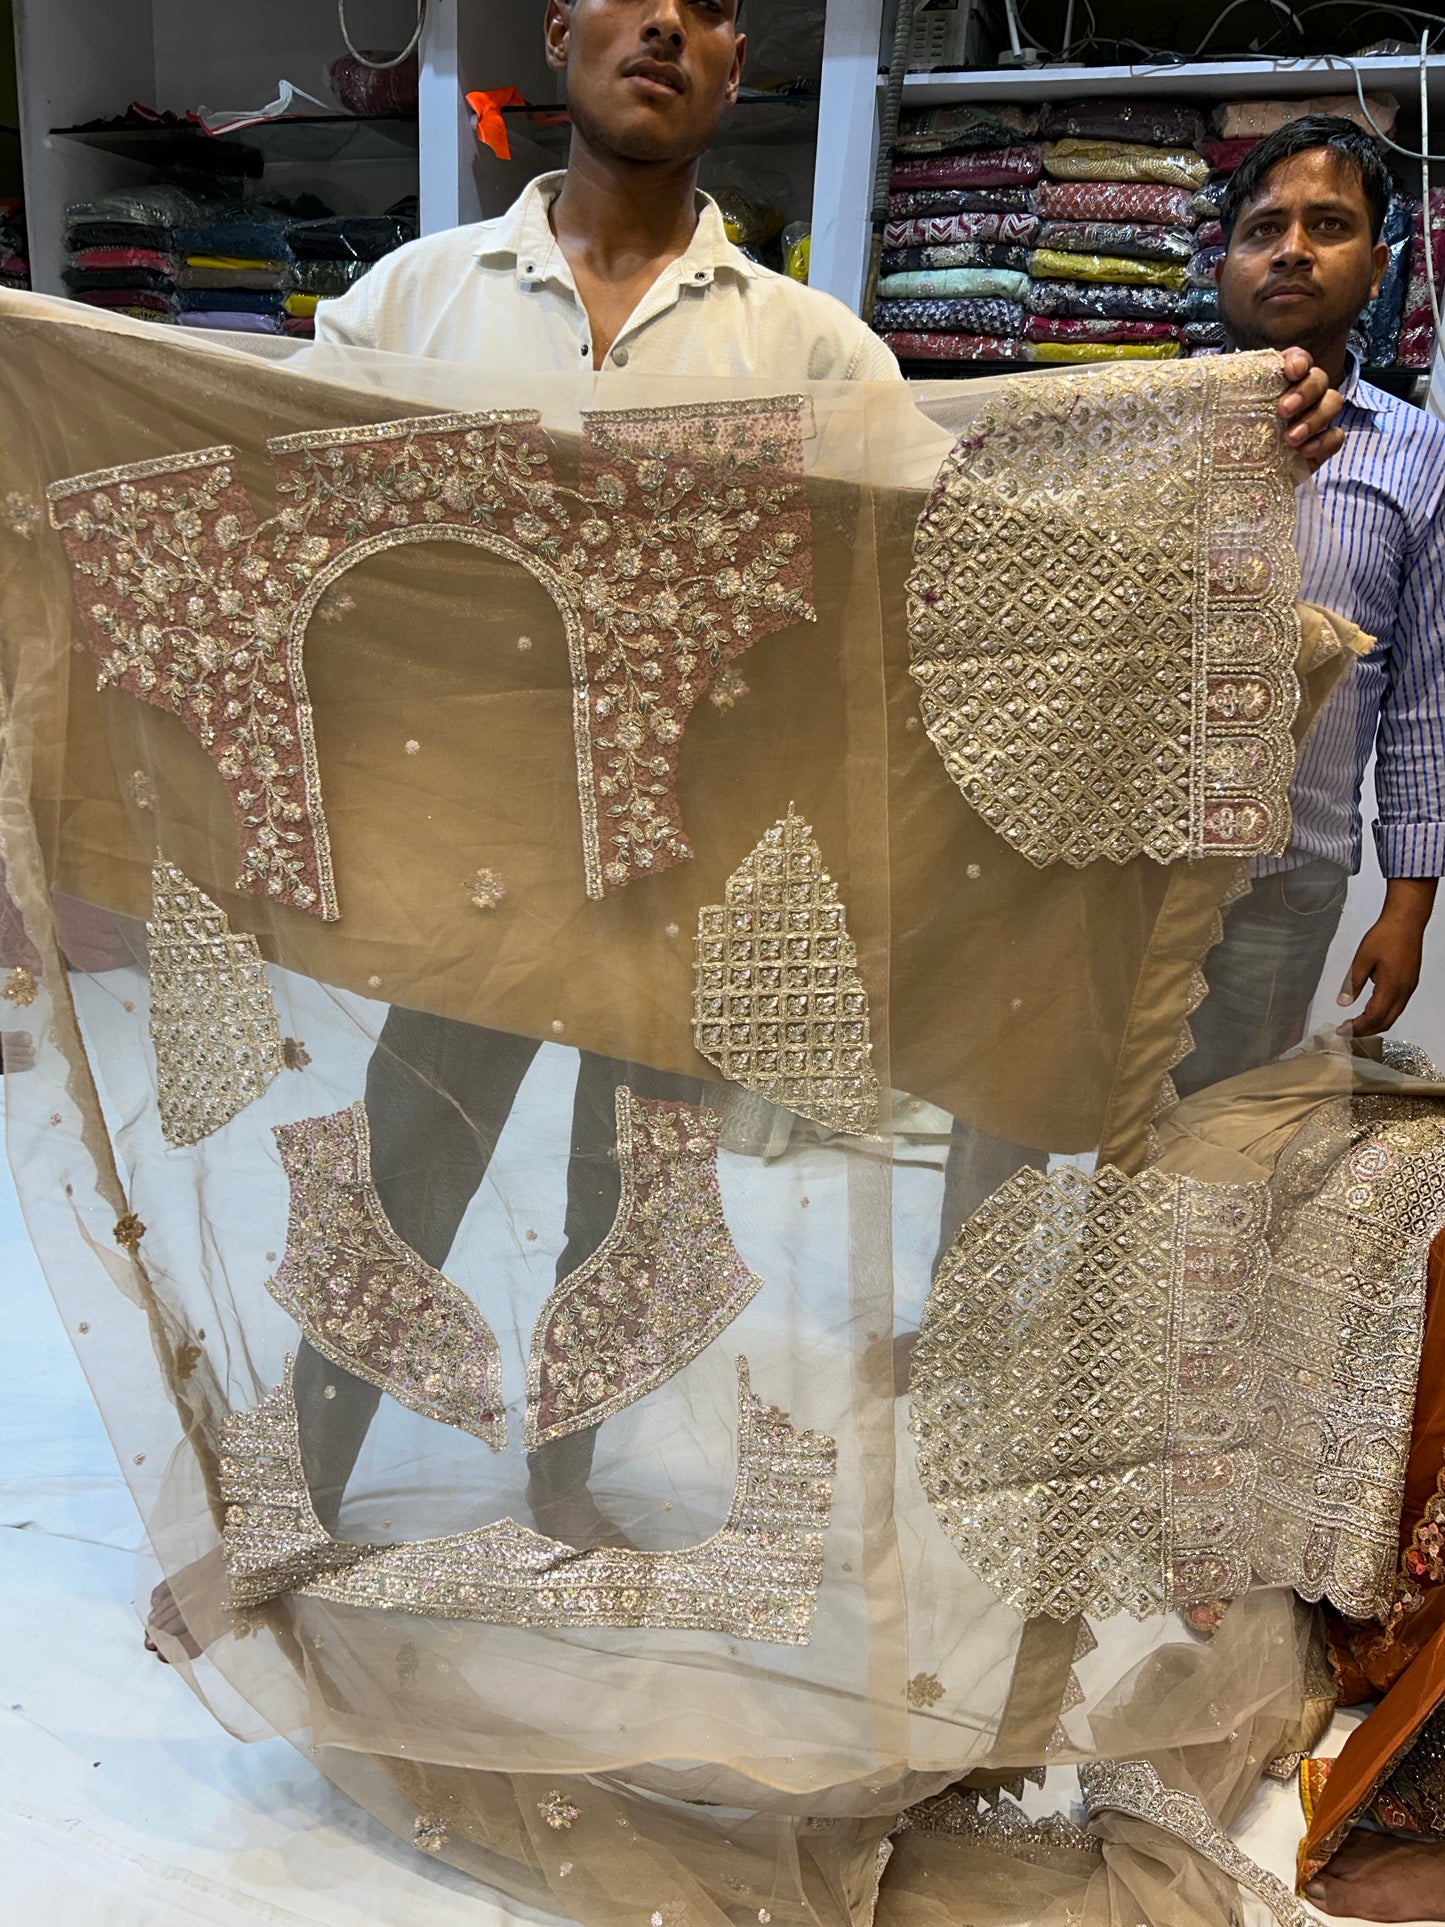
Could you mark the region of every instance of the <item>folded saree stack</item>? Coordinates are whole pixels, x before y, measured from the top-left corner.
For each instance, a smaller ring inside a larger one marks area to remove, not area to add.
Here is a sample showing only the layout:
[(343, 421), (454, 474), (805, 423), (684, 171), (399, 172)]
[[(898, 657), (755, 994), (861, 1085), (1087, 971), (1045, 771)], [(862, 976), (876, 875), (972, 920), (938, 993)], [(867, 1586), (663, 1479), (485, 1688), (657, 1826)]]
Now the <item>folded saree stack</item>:
[(28, 296), (0, 295), (0, 828), (10, 898), (0, 990), (35, 1038), (36, 1065), (7, 1092), (7, 1145), (39, 1254), (198, 1659), (164, 1633), (167, 1654), (229, 1725), (276, 1732), (401, 1837), (506, 1901), (591, 1927), (1227, 1926), (1253, 1904), (1304, 1927), (1304, 1905), (1229, 1833), (1265, 1770), (1310, 1750), (1332, 1702), (1318, 1680), (1324, 1610), (1364, 1631), (1395, 1613), (1432, 1292), (1427, 1253), (1445, 1218), (1445, 1088), (1422, 1061), (1318, 1049), (1179, 1101), (1172, 1086), (1221, 916), (1251, 857), (1285, 847), (1295, 745), (1366, 640), (1279, 431), (1277, 357), (1183, 359), (950, 384), (822, 384), (772, 396), (660, 379), (500, 379), (466, 366), (155, 330)]

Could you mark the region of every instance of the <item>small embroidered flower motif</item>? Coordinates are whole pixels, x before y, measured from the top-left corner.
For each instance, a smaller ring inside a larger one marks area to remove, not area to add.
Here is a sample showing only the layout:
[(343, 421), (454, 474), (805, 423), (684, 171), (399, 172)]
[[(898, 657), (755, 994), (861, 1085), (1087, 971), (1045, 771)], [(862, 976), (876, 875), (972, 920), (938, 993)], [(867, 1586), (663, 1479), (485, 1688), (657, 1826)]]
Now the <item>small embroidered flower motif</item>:
[(935, 1673), (920, 1672), (909, 1680), (906, 1688), (908, 1705), (915, 1710), (925, 1710), (936, 1704), (944, 1695), (945, 1689)]
[(5, 496), (0, 506), (0, 519), (11, 532), (22, 539), (30, 539), (41, 525), (44, 518), (40, 505), (19, 492), (11, 492)]
[(282, 1042), (283, 1061), (287, 1069), (299, 1071), (308, 1066), (312, 1060), (310, 1054), (302, 1041), (287, 1036)]
[(176, 1356), (177, 1378), (183, 1382), (191, 1377), (202, 1356), (201, 1348), (192, 1342), (179, 1347)]
[(720, 711), (731, 710), (737, 702), (750, 693), (749, 686), (733, 668), (729, 666), (723, 668), (714, 679), (708, 693), (709, 701)]
[(517, 638), (516, 648), (521, 652), (525, 652), (530, 650), (532, 646), (532, 638), (528, 635), (522, 635)]
[(116, 1223), (113, 1229), (114, 1240), (123, 1248), (133, 1251), (137, 1249), (146, 1232), (147, 1228), (143, 1221), (133, 1212), (126, 1212)]
[(408, 739), (404, 745), (404, 751), (409, 756), (414, 756), (420, 753), (421, 745), (417, 739)]
[(549, 1827), (554, 1830), (568, 1830), (580, 1816), (580, 1809), (564, 1797), (560, 1790), (553, 1789), (543, 1801), (537, 1803), (538, 1810)]
[(435, 1815), (417, 1816), (412, 1833), (413, 1844), (426, 1853), (439, 1854), (447, 1843), (449, 1836), (446, 1822), (442, 1817)]
[(507, 893), (505, 883), (496, 872), (488, 868), (480, 868), (463, 886), (471, 902), (478, 910), (485, 911), (495, 910), (505, 898)]
[(0, 989), (0, 996), (18, 1007), (24, 1007), (34, 1003), (38, 994), (38, 985), (34, 976), (22, 967), (16, 967), (9, 973)]

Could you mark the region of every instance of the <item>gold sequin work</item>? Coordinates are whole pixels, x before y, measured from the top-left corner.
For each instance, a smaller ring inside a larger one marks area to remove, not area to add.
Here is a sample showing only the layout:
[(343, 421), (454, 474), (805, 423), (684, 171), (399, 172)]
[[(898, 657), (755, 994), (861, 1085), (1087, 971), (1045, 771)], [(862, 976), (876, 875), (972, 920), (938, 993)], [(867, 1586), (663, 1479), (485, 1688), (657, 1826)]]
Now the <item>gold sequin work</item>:
[(152, 870), (152, 909), (149, 923), (150, 1033), (156, 1060), (157, 1094), (162, 1134), (173, 1145), (192, 1145), (225, 1125), (264, 1093), (285, 1064), (280, 1028), (265, 968), (254, 936), (233, 934), (223, 911), (175, 866), (162, 861)]
[(727, 880), (724, 903), (700, 910), (696, 958), (694, 1033), (697, 1049), (732, 1082), (840, 1133), (865, 1134), (876, 1124), (879, 1092), (871, 1061), (871, 1014), (837, 886), (829, 876), (809, 826), (790, 809)]
[(723, 1216), (717, 1168), (720, 1119), (704, 1109), (637, 1098), (624, 1086), (616, 1092), (617, 1156), (623, 1189), (614, 1226), (596, 1252), (551, 1294), (536, 1325), (529, 1357), (526, 1442), (530, 1446), (566, 1435), (624, 1408), (660, 1385), (698, 1356), (734, 1319), (762, 1286), (737, 1254)]
[(180, 716), (211, 758), (231, 793), (243, 863), (237, 886), (333, 920), (340, 915), (303, 661), (305, 631), (314, 612), (333, 613), (335, 584), (354, 565), (388, 548), (430, 540), (462, 541), (525, 568), (553, 598), (567, 628), (587, 893), (594, 897), (690, 855), (678, 813), (674, 771), (686, 720), (720, 668), (766, 634), (811, 619), (811, 524), (802, 479), (802, 400), (784, 398), (589, 415), (584, 422), (580, 492), (557, 483), (537, 413), (528, 410), (432, 416), (280, 437), (267, 443), (275, 469), (278, 511), (263, 521), (235, 474), (236, 449), (218, 447), (68, 478), (49, 487), (51, 521), (64, 537), (85, 636), (100, 666), (99, 681)]
[(944, 1697), (945, 1689), (935, 1673), (919, 1672), (909, 1679), (906, 1690), (907, 1704), (913, 1710), (927, 1710)]
[(506, 899), (507, 891), (503, 879), (493, 869), (483, 868), (475, 872), (463, 886), (466, 894), (475, 908), (484, 912), (495, 910)]
[(1317, 1915), (1275, 1877), (1248, 1857), (1216, 1824), (1198, 1797), (1164, 1786), (1155, 1768), (1142, 1761), (1098, 1760), (1079, 1767), (1079, 1780), (1089, 1820), (1104, 1812), (1120, 1812), (1145, 1822), (1179, 1839), (1271, 1909), (1279, 1927), (1316, 1927)]
[(746, 1361), (739, 1359), (738, 1479), (728, 1523), (696, 1549), (660, 1552), (608, 1547), (582, 1553), (507, 1519), (476, 1531), (385, 1548), (335, 1541), (318, 1523), (302, 1473), (291, 1374), (257, 1409), (228, 1419), (223, 1440), (223, 1480), (228, 1507), (224, 1544), (234, 1599), (251, 1604), (292, 1589), (341, 1604), (441, 1618), (523, 1626), (693, 1629), (771, 1643), (807, 1644), (823, 1572), (823, 1536), (831, 1511), (836, 1449), (831, 1438), (799, 1429), (752, 1394)]
[(17, 1007), (27, 1007), (35, 1002), (38, 995), (38, 983), (34, 974), (26, 968), (17, 966), (8, 973), (0, 987), (0, 997)]
[(375, 1385), (414, 1411), (468, 1431), (499, 1451), (505, 1443), (500, 1357), (494, 1333), (469, 1298), (400, 1239), (388, 1221), (372, 1181), (366, 1108), (360, 1102), (328, 1116), (276, 1128), (274, 1132), (291, 1188), (286, 1251), (267, 1287), (322, 1356)]
[(1089, 1866), (1102, 1862), (1102, 1844), (1076, 1826), (1066, 1815), (1056, 1814), (1033, 1821), (1015, 1801), (1005, 1797), (988, 1804), (978, 1791), (966, 1787), (945, 1792), (906, 1810), (900, 1817), (897, 1830), (960, 1839), (1031, 1864)]
[(969, 804), (1034, 864), (1279, 853), (1287, 843), (1298, 642), (1292, 462), (1274, 411), (1282, 380), (1277, 356), (1219, 357), (1202, 379), (1196, 362), (999, 385), (999, 397), (951, 451), (918, 526), (908, 601), (913, 670), (929, 735)]
[(1445, 1221), (1445, 1114), (1432, 1099), (1363, 1097), (1323, 1106), (1286, 1150), (1268, 1186), (1213, 1186), (1153, 1169), (1129, 1181), (1116, 1172), (1018, 1172), (965, 1225), (936, 1277), (914, 1361), (912, 1426), (922, 1484), (961, 1555), (1020, 1613), (1153, 1612), (1236, 1595), (1255, 1584), (1287, 1586), (1360, 1619), (1390, 1608), (1422, 1330), (1428, 1246)]
[(580, 1809), (558, 1790), (553, 1789), (543, 1801), (537, 1803), (537, 1808), (548, 1827), (555, 1831), (569, 1830), (580, 1816)]

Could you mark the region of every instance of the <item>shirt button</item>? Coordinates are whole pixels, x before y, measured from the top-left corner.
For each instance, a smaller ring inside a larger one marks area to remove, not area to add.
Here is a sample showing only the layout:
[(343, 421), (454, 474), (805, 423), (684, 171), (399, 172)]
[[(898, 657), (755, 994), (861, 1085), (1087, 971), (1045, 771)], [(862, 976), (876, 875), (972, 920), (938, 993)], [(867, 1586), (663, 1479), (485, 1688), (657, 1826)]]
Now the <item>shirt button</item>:
[(695, 272), (695, 280), (702, 283), (706, 278), (706, 271), (700, 270)]
[(580, 347), (580, 352), (583, 357), (590, 355), (590, 344), (584, 341)]
[(624, 345), (613, 350), (613, 360), (618, 367), (625, 366), (629, 360), (629, 351)]

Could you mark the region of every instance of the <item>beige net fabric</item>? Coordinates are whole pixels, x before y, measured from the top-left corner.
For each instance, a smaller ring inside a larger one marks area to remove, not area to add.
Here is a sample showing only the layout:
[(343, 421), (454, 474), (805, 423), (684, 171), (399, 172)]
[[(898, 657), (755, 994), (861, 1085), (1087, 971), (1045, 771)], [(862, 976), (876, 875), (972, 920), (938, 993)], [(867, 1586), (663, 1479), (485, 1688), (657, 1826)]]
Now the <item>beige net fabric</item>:
[[(1394, 1305), (1388, 1386), (1359, 1394), (1389, 1441), (1408, 1431), (1418, 1263), (1439, 1209), (1439, 1147), (1422, 1080), (1319, 1053), (1292, 1109), (1248, 1079), (1167, 1108), (1206, 958), (1245, 857), (1282, 845), (1292, 747), (1360, 646), (1274, 429), (1278, 366), (1266, 357), (945, 389), (818, 387), (787, 396), (652, 383), (495, 381), (479, 370), (329, 350), (167, 340), (35, 299), (0, 303), (0, 624), (7, 717), (0, 813), (10, 894), (6, 992), (38, 1039), (38, 1066), (7, 1090), (9, 1148), (32, 1234), (199, 1657), (186, 1677), (237, 1734), (279, 1731), (397, 1832), (514, 1900), (601, 1927), (961, 1917), (987, 1922), (1223, 1923), (1244, 1884), (1294, 1918), (1225, 1836), (1266, 1764), (1297, 1741), (1307, 1689), (1308, 1598), (1372, 1598), (1394, 1473), (1377, 1457), (1364, 1511), (1310, 1513), (1327, 1447), (1280, 1391), (1295, 1358), (1287, 1316), (1316, 1283)], [(1347, 1285), (1315, 1262), (1341, 1169), (1379, 1143), (1413, 1174)], [(1349, 1106), (1360, 1076), (1392, 1082), (1388, 1123)]]

